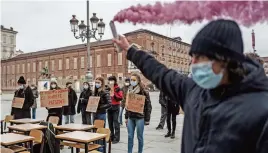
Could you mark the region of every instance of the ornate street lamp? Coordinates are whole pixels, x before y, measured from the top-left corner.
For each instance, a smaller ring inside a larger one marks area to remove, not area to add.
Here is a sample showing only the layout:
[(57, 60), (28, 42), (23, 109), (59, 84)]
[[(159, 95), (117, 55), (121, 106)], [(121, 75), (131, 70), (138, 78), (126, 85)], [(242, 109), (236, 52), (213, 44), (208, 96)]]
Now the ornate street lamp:
[[(93, 15), (89, 20), (89, 0), (87, 0), (87, 23), (86, 25), (82, 19), (81, 22), (78, 26), (79, 21), (77, 20), (75, 15), (73, 15), (71, 20), (70, 21), (71, 28), (71, 32), (73, 32), (75, 38), (77, 39), (81, 39), (83, 43), (87, 38), (87, 54), (88, 61), (87, 66), (88, 70), (85, 76), (86, 80), (89, 82), (93, 82), (93, 76), (90, 70), (90, 39), (93, 38), (98, 41), (100, 41), (101, 40), (103, 35), (104, 35), (105, 24), (103, 21), (103, 19), (99, 19), (96, 15), (96, 13), (93, 13)], [(91, 30), (90, 27), (90, 23), (88, 22), (91, 22)], [(77, 36), (77, 32), (79, 31), (79, 33)], [(97, 36), (98, 34), (99, 36), (99, 37)]]

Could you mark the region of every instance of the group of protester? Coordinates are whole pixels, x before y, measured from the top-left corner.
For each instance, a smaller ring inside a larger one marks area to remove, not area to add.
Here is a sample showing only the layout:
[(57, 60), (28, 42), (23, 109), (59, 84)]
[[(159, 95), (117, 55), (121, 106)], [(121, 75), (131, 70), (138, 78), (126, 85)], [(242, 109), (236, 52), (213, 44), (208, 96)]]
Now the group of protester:
[[(215, 153), (267, 153), (268, 147), (268, 80), (261, 63), (244, 55), (244, 49), (241, 30), (235, 21), (222, 19), (218, 19), (210, 22), (198, 32), (193, 40), (189, 53), (192, 58), (191, 65), (191, 73), (190, 77), (184, 76), (162, 64), (147, 52), (138, 50), (130, 45), (126, 37), (122, 36), (113, 40), (122, 50), (127, 52), (127, 59), (134, 63), (144, 76), (151, 81), (161, 92), (160, 99), (163, 110), (167, 108), (168, 116), (167, 114), (168, 132), (166, 137), (175, 137), (176, 117), (179, 106), (183, 109), (185, 115), (184, 120), (181, 153), (188, 153), (200, 152)], [(109, 124), (111, 131), (111, 137), (114, 143), (120, 142), (120, 129), (118, 116), (122, 116), (122, 111), (120, 111), (120, 100), (124, 110), (125, 95), (118, 87), (115, 77), (109, 77), (109, 85), (113, 84), (114, 95), (108, 95), (102, 78), (96, 78), (94, 93), (91, 91), (87, 82), (84, 83), (84, 89), (78, 100), (78, 112), (81, 112), (83, 117), (83, 123), (88, 124), (90, 120), (88, 112), (85, 111), (86, 102), (91, 95), (102, 97), (97, 113), (94, 114), (94, 118), (105, 119), (107, 110)], [(150, 120), (151, 106), (150, 99), (142, 84), (139, 76), (135, 74), (131, 76), (130, 81), (125, 85), (131, 85), (123, 90), (132, 93), (140, 94), (146, 96), (145, 105), (143, 114), (127, 111), (125, 115), (128, 132), (128, 153), (132, 153), (134, 132), (135, 128), (137, 129), (139, 144), (139, 153), (143, 153), (143, 137), (144, 125), (148, 125)], [(16, 118), (21, 117), (30, 117), (30, 107), (34, 104), (33, 95), (30, 88), (25, 86), (25, 81), (20, 78), (18, 82), (20, 88), (15, 92), (15, 96), (21, 97), (25, 97), (25, 102), (22, 109), (12, 108), (12, 113)], [(48, 108), (49, 115), (62, 116), (62, 108)], [(51, 84), (51, 90), (59, 89), (56, 82)], [(158, 126), (159, 130), (164, 127), (163, 123)], [(170, 118), (172, 118), (172, 130), (171, 127)]]
[[(125, 108), (126, 99), (128, 93), (132, 93), (145, 96), (144, 109), (144, 113), (138, 113), (127, 110), (125, 110), (125, 121), (128, 131), (128, 146), (129, 152), (132, 152), (134, 141), (133, 142), (135, 129), (137, 129), (137, 135), (139, 143), (139, 152), (142, 152), (143, 148), (143, 136), (144, 126), (149, 125), (151, 112), (152, 108), (150, 99), (149, 94), (145, 89), (138, 74), (132, 74), (130, 78), (126, 78), (124, 87), (122, 88), (118, 87), (117, 79), (114, 75), (108, 78), (109, 84), (105, 86), (105, 80), (101, 77), (95, 78), (95, 86), (93, 90), (90, 88), (90, 84), (87, 82), (83, 82), (83, 89), (78, 98), (76, 93), (72, 87), (72, 83), (67, 81), (65, 89), (68, 89), (68, 105), (66, 106), (54, 108), (46, 108), (48, 111), (47, 122), (51, 116), (55, 116), (59, 118), (58, 126), (62, 124), (62, 118), (64, 117), (65, 124), (75, 123), (74, 116), (77, 112), (82, 114), (82, 124), (88, 124), (93, 125), (95, 120), (102, 120), (106, 123), (106, 117), (108, 120), (109, 128), (111, 132), (111, 141), (115, 144), (120, 141), (120, 124), (122, 125), (123, 112)], [(30, 110), (32, 107), (32, 118), (35, 118), (36, 106), (36, 98), (38, 98), (38, 92), (36, 86), (32, 85), (27, 87), (25, 80), (23, 76), (21, 76), (18, 81), (19, 89), (15, 93), (14, 97), (19, 97), (25, 99), (24, 104), (22, 109), (12, 107), (11, 113), (15, 119), (26, 118), (31, 118)], [(100, 98), (97, 110), (95, 113), (88, 112), (86, 111), (89, 97), (96, 96)], [(50, 80), (50, 90), (58, 90), (62, 89), (58, 86), (57, 80)], [(75, 109), (77, 104), (77, 110)]]

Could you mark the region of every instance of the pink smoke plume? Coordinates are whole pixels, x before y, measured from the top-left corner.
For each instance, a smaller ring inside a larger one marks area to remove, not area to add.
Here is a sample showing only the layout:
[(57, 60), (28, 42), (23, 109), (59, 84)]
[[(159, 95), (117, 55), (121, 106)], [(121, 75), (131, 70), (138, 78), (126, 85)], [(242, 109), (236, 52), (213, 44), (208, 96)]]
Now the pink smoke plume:
[(173, 24), (177, 22), (180, 22), (184, 24), (191, 24), (195, 22), (201, 22), (205, 20), (211, 20), (217, 18), (231, 18), (235, 20), (241, 24), (248, 27), (256, 24), (257, 23), (263, 23), (268, 21), (268, 1), (174, 1), (176, 2), (164, 3), (157, 2), (153, 5), (149, 5), (143, 6), (142, 5), (132, 6), (117, 13), (113, 20), (121, 23), (128, 21), (134, 24), (140, 23), (145, 25), (145, 23), (162, 25), (163, 24)]

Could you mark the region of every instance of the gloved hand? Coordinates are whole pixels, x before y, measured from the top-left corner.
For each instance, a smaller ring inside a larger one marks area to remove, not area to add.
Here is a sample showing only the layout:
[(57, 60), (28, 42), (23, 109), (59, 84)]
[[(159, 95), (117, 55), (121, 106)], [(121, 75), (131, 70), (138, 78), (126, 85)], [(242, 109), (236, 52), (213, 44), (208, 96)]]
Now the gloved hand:
[(149, 125), (149, 122), (145, 122), (145, 126)]

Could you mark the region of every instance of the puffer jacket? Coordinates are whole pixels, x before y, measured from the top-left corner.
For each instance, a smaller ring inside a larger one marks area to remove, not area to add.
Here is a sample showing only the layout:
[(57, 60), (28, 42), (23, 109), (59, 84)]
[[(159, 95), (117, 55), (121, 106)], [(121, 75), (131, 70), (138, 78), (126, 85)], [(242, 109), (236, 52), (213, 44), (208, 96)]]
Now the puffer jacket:
[(81, 93), (79, 97), (77, 109), (77, 113), (83, 112), (82, 113), (86, 112), (86, 109), (88, 102), (89, 97), (93, 95), (92, 90), (88, 89), (86, 90), (84, 89)]
[(76, 108), (77, 100), (77, 96), (75, 91), (71, 88), (67, 89), (69, 90), (68, 95), (68, 106), (63, 106), (63, 115), (75, 115), (76, 113), (75, 106)]
[(173, 100), (177, 102), (181, 106), (185, 113), (183, 129), (181, 153), (267, 153), (268, 149), (268, 79), (265, 75), (262, 65), (248, 58), (243, 64), (244, 69), (246, 69), (248, 73), (241, 82), (235, 83), (237, 84), (223, 85), (211, 90), (204, 89), (200, 87), (189, 77), (180, 75), (174, 70), (169, 69), (147, 53), (143, 51), (138, 51), (132, 47), (127, 51), (127, 59), (133, 62), (143, 74), (148, 79)]
[(146, 96), (145, 97), (144, 112), (145, 113), (141, 114), (139, 113), (133, 112), (126, 110), (125, 115), (125, 119), (127, 120), (129, 118), (135, 118), (140, 119), (144, 118), (145, 123), (146, 122), (149, 122), (150, 120), (152, 108), (151, 102), (150, 98), (149, 93), (150, 92), (142, 90), (138, 93), (137, 94)]
[(111, 107), (111, 98), (109, 92), (102, 90), (101, 90), (96, 92), (95, 91), (94, 96), (96, 96), (100, 97), (99, 106), (98, 104), (97, 112), (95, 113), (99, 114), (103, 114), (107, 112), (105, 111)]

